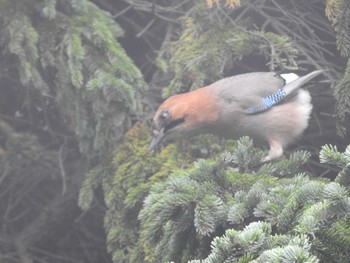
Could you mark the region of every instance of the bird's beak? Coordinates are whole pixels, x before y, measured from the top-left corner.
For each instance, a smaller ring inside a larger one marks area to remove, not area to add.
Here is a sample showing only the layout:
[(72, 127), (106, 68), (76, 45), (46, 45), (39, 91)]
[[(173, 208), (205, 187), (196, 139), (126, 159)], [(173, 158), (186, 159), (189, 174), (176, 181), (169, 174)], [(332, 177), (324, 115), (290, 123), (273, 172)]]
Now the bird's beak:
[(150, 151), (156, 147), (160, 142), (163, 139), (164, 135), (164, 128), (163, 128), (155, 135), (154, 136), (149, 146), (147, 151)]

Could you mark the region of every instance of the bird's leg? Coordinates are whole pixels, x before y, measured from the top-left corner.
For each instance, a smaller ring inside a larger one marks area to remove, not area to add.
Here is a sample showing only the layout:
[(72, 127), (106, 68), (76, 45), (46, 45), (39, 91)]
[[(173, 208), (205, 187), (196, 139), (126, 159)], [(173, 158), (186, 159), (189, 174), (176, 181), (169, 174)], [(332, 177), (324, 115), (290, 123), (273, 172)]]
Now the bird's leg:
[(263, 158), (262, 162), (267, 162), (278, 158), (281, 157), (283, 153), (283, 149), (281, 143), (276, 140), (270, 139), (269, 141), (270, 151), (269, 149), (269, 154), (264, 158)]

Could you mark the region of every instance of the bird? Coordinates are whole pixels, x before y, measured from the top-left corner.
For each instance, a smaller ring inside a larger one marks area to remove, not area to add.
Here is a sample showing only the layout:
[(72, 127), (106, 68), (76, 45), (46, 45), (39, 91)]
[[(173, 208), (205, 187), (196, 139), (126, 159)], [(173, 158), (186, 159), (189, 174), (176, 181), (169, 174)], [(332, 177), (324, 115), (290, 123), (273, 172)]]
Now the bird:
[(156, 111), (153, 118), (153, 138), (147, 150), (152, 151), (164, 138), (177, 139), (185, 139), (201, 134), (213, 134), (224, 138), (237, 139), (243, 136), (248, 136), (258, 143), (265, 143), (270, 147), (267, 156), (263, 158), (261, 162), (266, 162), (281, 158), (284, 148), (300, 136), (307, 127), (312, 110), (311, 97), (309, 91), (300, 88), (312, 79), (321, 74), (324, 70), (316, 70), (301, 77), (293, 73), (281, 74), (274, 72), (258, 72), (246, 73), (224, 78), (204, 87), (189, 92), (174, 95), (165, 100)]

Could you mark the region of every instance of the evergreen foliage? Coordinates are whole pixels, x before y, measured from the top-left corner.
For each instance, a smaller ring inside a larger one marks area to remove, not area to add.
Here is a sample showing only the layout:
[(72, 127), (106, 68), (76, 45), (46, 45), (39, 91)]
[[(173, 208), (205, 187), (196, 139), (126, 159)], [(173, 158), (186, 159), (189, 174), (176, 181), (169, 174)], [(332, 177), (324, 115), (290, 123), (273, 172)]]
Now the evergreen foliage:
[[(285, 174), (283, 178), (274, 177), (261, 174), (259, 170), (246, 169), (244, 173), (232, 171), (231, 165), (237, 166), (236, 160), (241, 160), (240, 164), (249, 167), (243, 158), (239, 157), (244, 148), (248, 154), (254, 155), (253, 145), (247, 148), (247, 138), (243, 138), (236, 144), (237, 150), (219, 156), (216, 160), (198, 160), (192, 169), (175, 171), (166, 181), (155, 184), (146, 198), (139, 216), (141, 223), (141, 236), (144, 235), (154, 254), (152, 260), (144, 262), (162, 262), (167, 261), (184, 262), (194, 257), (206, 259), (188, 261), (193, 262), (296, 262), (342, 262), (350, 256), (347, 249), (339, 249), (349, 246), (349, 234), (350, 196), (347, 187), (338, 183), (338, 177), (335, 182), (310, 178), (308, 175), (295, 171)], [(294, 168), (301, 164), (299, 160), (305, 156), (305, 152), (296, 152), (289, 158), (269, 165), (273, 167), (283, 166), (287, 163)], [(321, 154), (323, 162), (332, 162), (332, 153), (335, 160), (339, 160), (339, 154), (325, 147)], [(211, 238), (211, 253), (206, 256)], [(347, 160), (341, 164), (346, 167), (350, 162)], [(224, 229), (226, 234), (220, 236)], [(255, 161), (251, 155), (250, 160)]]
[[(120, 141), (126, 130), (130, 128), (132, 119), (141, 112), (139, 93), (145, 86), (141, 72), (127, 55), (117, 40), (125, 34), (108, 12), (102, 10), (90, 1), (84, 0), (27, 0), (2, 0), (0, 4), (0, 144), (1, 243), (0, 256), (2, 262), (106, 262), (110, 260), (106, 253), (101, 216), (103, 205), (96, 202), (88, 191), (81, 193), (82, 205), (92, 207), (88, 217), (83, 215), (77, 204), (78, 191), (84, 176), (91, 167), (107, 159)], [(89, 173), (95, 175), (108, 172), (98, 167)], [(98, 187), (96, 182), (92, 188)]]
[[(306, 6), (301, 2), (296, 2), (292, 4), (276, 1), (270, 6), (248, 1), (227, 1), (224, 8), (225, 1), (208, 1), (209, 9), (203, 2), (195, 4), (191, 11), (181, 18), (182, 26), (181, 34), (173, 41), (165, 45), (165, 51), (159, 53), (164, 56), (157, 58), (161, 60), (165, 59), (169, 65), (166, 69), (175, 74), (168, 86), (162, 90), (163, 96), (167, 97), (180, 91), (198, 88), (223, 77), (232, 75), (233, 67), (240, 72), (245, 72), (251, 70), (251, 62), (255, 61), (263, 66), (258, 70), (267, 71), (271, 70), (282, 71), (318, 67), (329, 70), (329, 77), (334, 79), (336, 67), (325, 57), (325, 53), (320, 52), (319, 45), (322, 41), (313, 28), (316, 23), (318, 30), (327, 35), (332, 34), (332, 30), (324, 15), (322, 17), (314, 10), (320, 7), (312, 4)], [(305, 11), (307, 8), (314, 15), (300, 17), (301, 10)], [(286, 17), (282, 19), (276, 15), (282, 11)]]
[(350, 146), (347, 146), (344, 152), (343, 153), (339, 152), (336, 146), (328, 145), (324, 145), (320, 153), (320, 159), (321, 163), (325, 163), (329, 164), (334, 165), (341, 169), (337, 176), (335, 180), (338, 183), (348, 188), (349, 190), (350, 184), (350, 169), (349, 165), (350, 161)]
[[(295, 237), (286, 235), (272, 235), (272, 227), (269, 223), (257, 221), (249, 224), (242, 231), (238, 231), (231, 229), (227, 230), (222, 237), (216, 237), (212, 243), (212, 252), (205, 260), (193, 260), (188, 262), (193, 263), (204, 263), (235, 262), (245, 263), (286, 262), (303, 262), (314, 263), (319, 262), (316, 257), (309, 252), (311, 247), (309, 239), (304, 235)], [(262, 254), (258, 257), (256, 257), (257, 254)]]
[(150, 154), (146, 154), (148, 145), (151, 138), (148, 128), (143, 124), (136, 124), (126, 135), (124, 141), (118, 148), (110, 167), (101, 166), (96, 168), (88, 174), (82, 187), (80, 193), (80, 206), (85, 209), (89, 208), (93, 197), (94, 191), (98, 185), (102, 184), (104, 198), (107, 208), (104, 222), (107, 235), (108, 249), (111, 254), (115, 262), (139, 262), (140, 257), (143, 257), (143, 251), (148, 242), (140, 237), (139, 230), (139, 223), (137, 217), (143, 201), (149, 190), (152, 185), (167, 178), (171, 172), (183, 166), (189, 165), (190, 156), (184, 154), (181, 155), (177, 153), (175, 145), (170, 145), (161, 150), (159, 154), (154, 157)]
[[(334, 86), (334, 96), (337, 101), (336, 111), (337, 115), (342, 123), (346, 122), (348, 120), (350, 111), (350, 55), (350, 38), (349, 34), (350, 28), (350, 3), (346, 0), (327, 0), (327, 4), (326, 13), (331, 22), (336, 32), (336, 36), (337, 46), (339, 50), (341, 55), (347, 59), (347, 64), (343, 76), (338, 80)], [(345, 135), (347, 131), (344, 125), (338, 122), (338, 131), (341, 135)]]
[[(254, 148), (251, 141), (247, 138), (243, 138), (237, 143), (234, 151), (221, 154), (216, 160), (198, 160), (193, 167), (188, 170), (175, 172), (166, 182), (161, 182), (153, 186), (150, 193), (144, 201), (144, 206), (139, 215), (141, 222), (141, 235), (145, 235), (145, 239), (153, 246), (155, 255), (150, 262), (160, 262), (171, 260), (178, 262), (183, 262), (196, 255), (202, 258), (207, 253), (211, 239), (230, 226), (237, 225), (265, 217), (276, 226), (290, 220), (291, 212), (295, 217), (298, 212), (298, 203), (304, 201), (306, 193), (302, 192), (296, 200), (289, 198), (290, 205), (286, 208), (287, 196), (292, 194), (299, 186), (304, 184), (307, 179), (302, 176), (292, 180), (294, 185), (278, 185), (269, 192), (269, 188), (276, 183), (277, 178), (258, 173), (254, 175), (248, 173), (253, 171), (248, 167), (253, 167), (249, 161), (256, 162), (257, 156), (261, 156), (261, 152)], [(234, 165), (236, 170), (246, 170), (243, 174), (232, 170), (229, 165)], [(289, 163), (298, 162), (297, 158), (290, 158)], [(284, 217), (280, 218), (280, 213), (285, 210)]]
[[(306, 151), (297, 151), (276, 162), (264, 164), (259, 163), (264, 153), (254, 147), (250, 138), (242, 138), (236, 143), (230, 143), (218, 154), (210, 152), (206, 159), (198, 159), (191, 167), (189, 157), (179, 165), (177, 161), (184, 149), (163, 148), (154, 160), (161, 158), (162, 165), (152, 164), (152, 158), (137, 154), (140, 149), (147, 150), (138, 138), (148, 139), (141, 133), (127, 139), (114, 161), (116, 172), (115, 176), (101, 173), (104, 195), (108, 209), (105, 219), (109, 249), (115, 262), (162, 262), (166, 261), (187, 262), (318, 262), (337, 261), (336, 254), (343, 259), (349, 256), (347, 252), (328, 245), (330, 240), (342, 247), (348, 246), (348, 238), (339, 231), (332, 235), (323, 229), (347, 229), (347, 211), (348, 189), (338, 181), (334, 182), (312, 178), (309, 174), (300, 171), (311, 155)], [(334, 55), (319, 46), (326, 41), (320, 36), (326, 35), (335, 38), (331, 27), (324, 15), (325, 6), (320, 6), (317, 1), (308, 6), (299, 1), (289, 3), (274, 0), (271, 6), (254, 1), (226, 1), (224, 6), (219, 4), (225, 1), (207, 1), (208, 9), (204, 2), (194, 2), (192, 8), (180, 19), (182, 27), (164, 41), (157, 64), (164, 73), (172, 76), (169, 85), (162, 89), (163, 97), (197, 88), (236, 72), (303, 69), (323, 68), (329, 70), (327, 76), (335, 81), (338, 69), (329, 58)], [(82, 205), (91, 199), (92, 190), (101, 178), (92, 172), (81, 192)], [(176, 160), (169, 171), (163, 166), (175, 156)], [(123, 147), (134, 144), (138, 146), (130, 152)], [(151, 171), (139, 167), (151, 165), (156, 169)], [(342, 107), (347, 110), (346, 102), (341, 102)], [(302, 15), (313, 12), (314, 16)], [(84, 190), (89, 197), (83, 197)], [(136, 8), (140, 3), (133, 2)], [(239, 9), (231, 8), (240, 5)]]
[[(237, 141), (219, 141), (209, 136), (202, 136), (185, 145), (168, 144), (155, 152), (145, 154), (151, 133), (145, 125), (137, 124), (126, 134), (123, 144), (117, 146), (125, 132), (138, 117), (145, 105), (150, 109), (154, 100), (146, 93), (142, 74), (117, 41), (125, 34), (115, 20), (120, 20), (128, 31), (123, 42), (135, 59), (144, 58), (139, 68), (152, 68), (147, 77), (157, 95), (162, 93), (163, 97), (202, 86), (224, 77), (248, 71), (277, 71), (320, 68), (327, 70), (326, 77), (332, 81), (340, 132), (346, 136), (350, 109), (349, 14), (350, 7), (347, 0), (307, 1), (242, 1), (236, 0), (172, 1), (127, 0), (123, 1), (89, 0), (0, 0), (0, 93), (0, 188), (1, 240), (0, 257), (3, 262), (101, 262), (100, 251), (105, 254), (105, 244), (114, 262), (279, 262), (347, 262), (350, 257), (350, 188), (350, 145), (343, 151), (332, 145), (323, 146), (320, 154), (321, 164), (340, 170), (335, 179), (320, 179), (303, 170), (311, 155), (305, 151), (297, 151), (275, 162), (260, 164), (263, 154), (247, 136)], [(314, 97), (316, 102), (323, 94), (319, 87)], [(75, 206), (81, 184), (79, 203), (83, 213)], [(107, 241), (101, 231), (103, 215)], [(156, 63), (164, 73), (153, 73)], [(154, 50), (159, 50), (157, 62), (150, 63), (155, 57)], [(109, 255), (103, 255), (103, 262), (110, 262)], [(314, 119), (322, 115), (316, 109)], [(98, 200), (102, 196), (104, 204)]]
[[(144, 85), (141, 73), (134, 65), (116, 39), (124, 34), (122, 29), (116, 24), (108, 13), (101, 10), (89, 1), (21, 1), (2, 1), (0, 11), (2, 22), (0, 29), (0, 41), (5, 59), (1, 63), (3, 76), (9, 71), (15, 77), (19, 76), (17, 85), (23, 88), (24, 92), (33, 93), (25, 103), (31, 107), (42, 108), (47, 116), (45, 125), (48, 129), (56, 125), (53, 121), (65, 123), (66, 130), (74, 133), (78, 141), (81, 152), (90, 159), (100, 158), (113, 150), (123, 134), (126, 128), (130, 127), (130, 118), (127, 113), (140, 111), (137, 93)], [(47, 108), (48, 103), (57, 109), (56, 113)]]
[(350, 8), (349, 3), (345, 0), (327, 0), (326, 13), (327, 17), (332, 21), (334, 29), (337, 33), (337, 45), (340, 52), (342, 56), (349, 57), (350, 55), (350, 38), (348, 33), (350, 28), (350, 20), (349, 16), (350, 12)]
[(211, 23), (206, 22), (208, 18), (213, 16), (213, 10), (209, 9), (203, 5), (196, 5), (194, 10), (190, 16), (182, 19), (183, 26), (184, 28), (178, 40), (170, 44), (170, 58), (169, 63), (174, 73), (174, 77), (169, 86), (163, 89), (163, 96), (167, 97), (180, 91), (183, 86), (192, 89), (204, 86), (205, 83), (212, 82), (226, 75), (228, 70), (236, 64), (240, 63), (243, 58), (250, 55), (254, 55), (263, 57), (271, 70), (278, 69), (296, 69), (297, 65), (295, 60), (297, 56), (298, 52), (289, 37), (285, 35), (279, 35), (272, 32), (264, 32), (256, 29), (253, 19), (247, 19), (242, 22), (233, 20), (218, 11), (217, 15), (221, 15), (224, 17), (215, 20)]

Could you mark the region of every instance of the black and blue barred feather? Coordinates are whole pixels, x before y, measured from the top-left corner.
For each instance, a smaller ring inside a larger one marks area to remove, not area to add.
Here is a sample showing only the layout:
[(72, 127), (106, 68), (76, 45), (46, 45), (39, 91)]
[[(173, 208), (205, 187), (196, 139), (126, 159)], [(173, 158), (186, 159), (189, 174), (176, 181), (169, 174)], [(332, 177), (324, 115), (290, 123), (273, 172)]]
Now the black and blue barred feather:
[(281, 88), (274, 93), (263, 98), (262, 99), (261, 103), (256, 106), (252, 107), (247, 109), (247, 113), (252, 114), (260, 113), (266, 111), (270, 109), (274, 106), (281, 102), (285, 97), (286, 96), (286, 92)]

